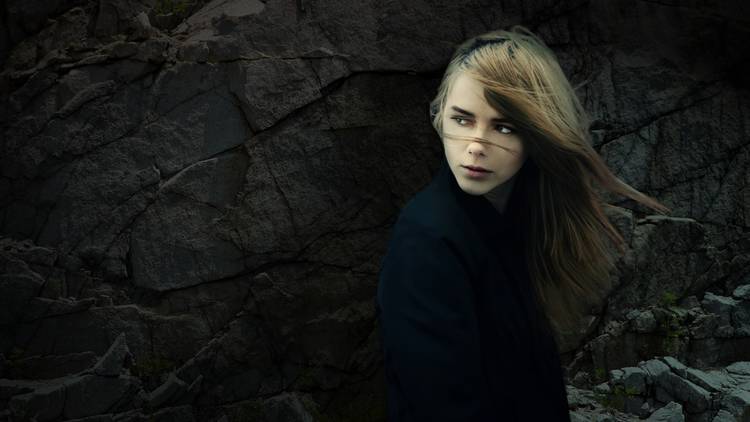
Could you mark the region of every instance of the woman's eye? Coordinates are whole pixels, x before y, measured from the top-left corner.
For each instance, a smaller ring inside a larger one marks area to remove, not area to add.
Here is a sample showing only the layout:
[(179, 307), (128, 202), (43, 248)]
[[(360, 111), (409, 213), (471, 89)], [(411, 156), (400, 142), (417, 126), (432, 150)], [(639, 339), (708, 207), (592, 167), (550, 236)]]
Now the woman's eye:
[(502, 125), (498, 125), (498, 131), (501, 133), (505, 134), (509, 134), (513, 133), (513, 129), (512, 129), (509, 127)]
[[(512, 134), (514, 131), (514, 129), (505, 125), (499, 124), (496, 127), (498, 131), (499, 132), (503, 134)], [(452, 118), (455, 122), (456, 121), (459, 126), (464, 126), (466, 125), (461, 122), (465, 121), (469, 121), (470, 120), (460, 117), (457, 116)]]

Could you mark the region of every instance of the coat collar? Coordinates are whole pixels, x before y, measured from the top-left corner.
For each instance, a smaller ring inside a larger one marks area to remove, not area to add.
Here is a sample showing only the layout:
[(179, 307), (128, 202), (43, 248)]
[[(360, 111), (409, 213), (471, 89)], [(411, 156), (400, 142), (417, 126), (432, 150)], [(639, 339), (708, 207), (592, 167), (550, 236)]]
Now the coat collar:
[[(513, 229), (509, 216), (509, 212), (514, 205), (513, 200), (513, 194), (509, 197), (505, 213), (500, 214), (484, 195), (473, 195), (466, 192), (459, 186), (448, 164), (447, 159), (443, 156), (440, 167), (435, 177), (434, 181), (441, 189), (449, 194), (469, 217), (472, 223), (484, 238), (491, 243), (496, 242), (499, 238), (503, 238), (516, 233)], [(517, 182), (514, 187), (518, 186)]]
[[(445, 158), (444, 158), (434, 179), (439, 189), (452, 197), (467, 216), (479, 234), (493, 250), (497, 252), (506, 275), (510, 275), (516, 289), (531, 289), (529, 275), (525, 265), (519, 203), (521, 183), (515, 183), (503, 214), (499, 213), (489, 200), (482, 195), (471, 195), (462, 190), (458, 184)], [(493, 308), (497, 324), (495, 325), (502, 338), (516, 337), (519, 329), (525, 325), (518, 319), (529, 318), (536, 327), (531, 333), (538, 333), (543, 329), (551, 333), (544, 316), (536, 301), (534, 292), (519, 293), (523, 290), (517, 290), (526, 311), (531, 313), (535, 316), (509, 314), (500, 309)], [(515, 324), (515, 328), (507, 329), (508, 324)], [(549, 341), (543, 339), (534, 341)]]

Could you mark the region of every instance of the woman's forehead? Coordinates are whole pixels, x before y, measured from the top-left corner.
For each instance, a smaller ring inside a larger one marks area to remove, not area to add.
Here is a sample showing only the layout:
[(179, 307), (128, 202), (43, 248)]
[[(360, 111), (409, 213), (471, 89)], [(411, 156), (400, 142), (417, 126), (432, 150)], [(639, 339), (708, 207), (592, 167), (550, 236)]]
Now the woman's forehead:
[[(484, 96), (484, 85), (464, 73), (458, 75), (447, 97), (446, 106), (446, 111), (462, 112), (462, 110), (470, 112), (465, 114), (471, 114), (484, 116), (489, 119), (496, 118), (501, 118), (497, 111), (490, 106)], [(456, 110), (452, 107), (457, 107), (461, 110)]]
[(463, 91), (476, 91), (481, 94), (484, 87), (481, 83), (470, 75), (465, 72), (459, 72), (456, 77), (453, 83), (451, 92), (449, 94), (459, 93)]

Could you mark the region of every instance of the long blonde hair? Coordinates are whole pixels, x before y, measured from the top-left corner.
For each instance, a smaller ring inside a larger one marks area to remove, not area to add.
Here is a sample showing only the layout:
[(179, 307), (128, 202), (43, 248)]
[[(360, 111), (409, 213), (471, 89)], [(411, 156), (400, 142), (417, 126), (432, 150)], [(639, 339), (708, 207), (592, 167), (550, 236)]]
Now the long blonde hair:
[(669, 208), (635, 189), (614, 175), (591, 145), (589, 132), (590, 120), (552, 51), (538, 37), (522, 26), (517, 25), (507, 30), (494, 30), (469, 39), (458, 46), (448, 65), (436, 96), (430, 105), (433, 126), (443, 139), (460, 139), (443, 132), (442, 119), (447, 97), (457, 76), (463, 71), (484, 85), (485, 97), (490, 105), (513, 123), (528, 152), (528, 157), (518, 174), (514, 189), (514, 217), (522, 229), (527, 268), (540, 305), (548, 322), (558, 335), (572, 332), (590, 307), (600, 304), (610, 287), (609, 273), (615, 262), (606, 241), (608, 237), (622, 254), (624, 239), (604, 213), (603, 207), (608, 206), (594, 188), (594, 181), (608, 191), (628, 197), (662, 213), (672, 212)]

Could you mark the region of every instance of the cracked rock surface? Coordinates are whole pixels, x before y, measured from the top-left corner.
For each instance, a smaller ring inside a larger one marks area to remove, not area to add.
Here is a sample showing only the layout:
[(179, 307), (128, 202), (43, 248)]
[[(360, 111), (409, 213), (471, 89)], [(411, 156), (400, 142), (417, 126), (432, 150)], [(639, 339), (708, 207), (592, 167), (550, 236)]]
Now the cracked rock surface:
[(750, 12), (744, 2), (605, 1), (395, 2), (188, 0), (6, 0), (0, 8), (0, 420), (77, 421), (385, 421), (385, 388), (374, 307), (377, 273), (394, 218), (406, 201), (432, 178), (443, 150), (428, 120), (427, 108), (454, 47), (469, 36), (520, 22), (539, 34), (552, 48), (592, 117), (593, 145), (619, 177), (673, 209), (670, 216), (657, 216), (631, 201), (611, 196), (608, 214), (627, 240), (627, 250), (617, 263), (607, 300), (561, 341), (572, 420), (748, 421), (750, 405), (750, 135)]
[(646, 361), (641, 361), (635, 366), (611, 370), (606, 381), (589, 388), (568, 385), (568, 396), (572, 409), (571, 420), (598, 420), (621, 421), (641, 420), (656, 421), (750, 421), (750, 361), (739, 361), (725, 367), (699, 369), (687, 366), (672, 356), (660, 356)]

